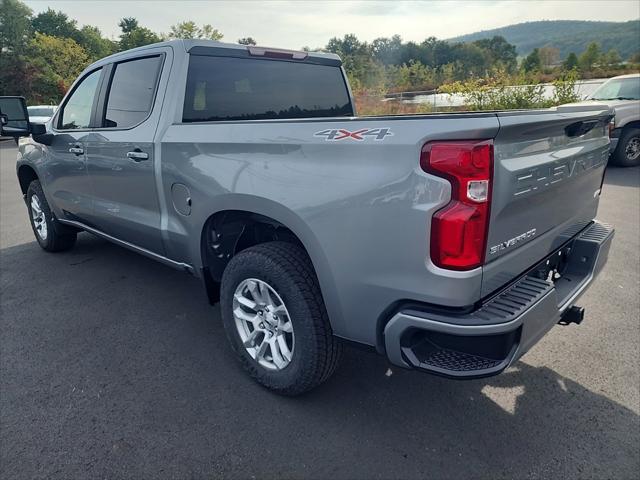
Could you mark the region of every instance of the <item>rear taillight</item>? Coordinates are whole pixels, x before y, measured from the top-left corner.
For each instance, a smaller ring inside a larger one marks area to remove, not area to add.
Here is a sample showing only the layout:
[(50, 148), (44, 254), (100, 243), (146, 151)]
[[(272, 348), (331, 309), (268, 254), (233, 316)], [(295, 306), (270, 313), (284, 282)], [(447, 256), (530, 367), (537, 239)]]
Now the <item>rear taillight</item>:
[(432, 262), (439, 267), (456, 270), (469, 270), (484, 264), (490, 210), (491, 190), (491, 181), (493, 166), (493, 140), (473, 141), (437, 141), (426, 143), (422, 149), (420, 161), (422, 169), (428, 173), (447, 179), (451, 185), (451, 201), (443, 208), (435, 213), (432, 219), (430, 249)]

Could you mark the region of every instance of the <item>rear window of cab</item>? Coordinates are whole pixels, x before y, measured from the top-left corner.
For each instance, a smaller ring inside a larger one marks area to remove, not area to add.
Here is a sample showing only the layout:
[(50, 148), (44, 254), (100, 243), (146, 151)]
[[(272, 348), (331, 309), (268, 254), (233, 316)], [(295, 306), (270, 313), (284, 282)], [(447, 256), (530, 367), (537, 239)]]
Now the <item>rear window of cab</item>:
[(183, 122), (306, 118), (352, 116), (353, 110), (341, 67), (298, 62), (245, 58), (190, 55), (183, 113)]

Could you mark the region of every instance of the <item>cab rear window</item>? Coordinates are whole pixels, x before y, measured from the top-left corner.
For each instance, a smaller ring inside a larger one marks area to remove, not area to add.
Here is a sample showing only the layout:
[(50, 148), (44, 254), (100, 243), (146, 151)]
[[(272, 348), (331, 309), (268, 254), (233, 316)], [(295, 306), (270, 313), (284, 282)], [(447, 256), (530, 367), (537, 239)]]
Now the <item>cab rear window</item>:
[(188, 72), (183, 115), (183, 122), (305, 118), (351, 116), (353, 111), (342, 71), (339, 67), (298, 62), (244, 58), (191, 55)]

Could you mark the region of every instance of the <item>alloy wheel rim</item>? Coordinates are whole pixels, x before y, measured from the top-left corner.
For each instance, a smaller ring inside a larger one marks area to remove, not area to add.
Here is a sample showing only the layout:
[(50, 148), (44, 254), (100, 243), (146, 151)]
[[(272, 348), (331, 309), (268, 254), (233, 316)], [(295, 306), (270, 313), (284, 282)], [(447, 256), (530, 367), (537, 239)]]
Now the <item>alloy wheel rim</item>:
[(233, 314), (237, 330), (243, 345), (249, 355), (267, 370), (281, 370), (287, 367), (292, 360), (295, 346), (295, 338), (291, 318), (282, 298), (267, 282), (253, 278), (242, 280), (236, 289), (233, 300)]
[(36, 233), (41, 240), (46, 240), (48, 235), (48, 230), (45, 216), (38, 196), (34, 194), (31, 198), (31, 215), (33, 223)]
[(636, 160), (640, 155), (640, 137), (633, 137), (627, 144), (625, 151), (626, 156), (630, 160)]

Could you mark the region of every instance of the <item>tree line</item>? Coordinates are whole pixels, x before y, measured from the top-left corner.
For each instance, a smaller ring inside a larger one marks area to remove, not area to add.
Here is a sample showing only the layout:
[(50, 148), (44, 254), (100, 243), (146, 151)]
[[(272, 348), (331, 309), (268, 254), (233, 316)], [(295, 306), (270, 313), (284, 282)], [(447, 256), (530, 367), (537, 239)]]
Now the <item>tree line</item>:
[[(518, 59), (516, 47), (499, 35), (470, 42), (455, 43), (430, 37), (420, 43), (403, 41), (399, 35), (388, 38), (379, 38), (370, 43), (362, 42), (354, 35), (346, 35), (342, 38), (332, 38), (323, 50), (340, 54), (354, 90), (358, 92), (431, 90), (449, 84), (471, 80), (499, 78), (516, 83), (550, 81), (565, 77), (574, 70), (577, 77), (609, 76), (624, 68), (620, 55), (614, 49), (603, 53), (597, 43), (593, 42), (579, 55), (572, 52), (565, 59), (561, 59), (557, 48), (550, 46), (534, 49), (526, 58)], [(640, 58), (637, 54), (628, 60), (636, 65), (631, 67), (637, 69)]]
[[(602, 52), (597, 44), (592, 42), (582, 54), (571, 53), (564, 59), (560, 59), (558, 50), (550, 46), (536, 49), (523, 59), (518, 59), (516, 48), (501, 36), (467, 42), (450, 42), (430, 37), (421, 42), (404, 42), (399, 35), (378, 38), (370, 42), (361, 41), (351, 34), (330, 39), (326, 46), (312, 49), (340, 54), (354, 92), (380, 94), (393, 91), (411, 91), (437, 88), (444, 85), (474, 80), (499, 77), (505, 81), (517, 77), (520, 84), (525, 80), (537, 83), (546, 74), (557, 72), (556, 77), (571, 71), (586, 73), (597, 68), (613, 68), (621, 63), (620, 56), (614, 51)], [(0, 93), (4, 95), (16, 94), (26, 96), (30, 103), (57, 103), (81, 71), (90, 63), (113, 53), (173, 38), (199, 38), (218, 40), (225, 38), (222, 33), (209, 24), (199, 25), (192, 21), (184, 21), (171, 26), (168, 33), (158, 33), (144, 26), (135, 18), (122, 18), (119, 22), (120, 33), (117, 40), (106, 38), (96, 26), (79, 24), (62, 12), (49, 9), (36, 15), (20, 0), (3, 0), (3, 7), (0, 11)], [(256, 41), (251, 36), (236, 40), (240, 44), (255, 45)]]
[[(107, 39), (96, 26), (88, 25), (79, 26), (76, 20), (70, 18), (63, 12), (49, 9), (36, 15), (20, 0), (3, 0), (0, 16), (0, 95), (23, 95), (32, 103), (58, 103), (81, 71), (92, 62), (117, 52), (173, 38), (201, 38), (220, 41), (224, 35), (209, 24), (199, 25), (192, 21), (184, 21), (171, 26), (169, 32), (165, 34), (155, 32), (143, 26), (134, 18), (122, 18), (118, 25), (121, 31), (118, 40)], [(256, 45), (255, 40), (250, 37), (238, 39), (239, 43)]]

